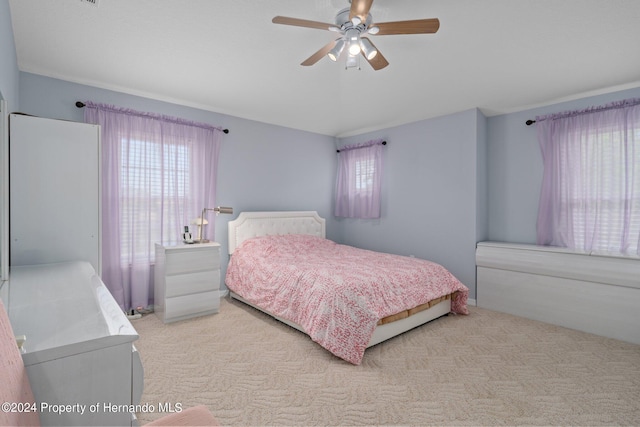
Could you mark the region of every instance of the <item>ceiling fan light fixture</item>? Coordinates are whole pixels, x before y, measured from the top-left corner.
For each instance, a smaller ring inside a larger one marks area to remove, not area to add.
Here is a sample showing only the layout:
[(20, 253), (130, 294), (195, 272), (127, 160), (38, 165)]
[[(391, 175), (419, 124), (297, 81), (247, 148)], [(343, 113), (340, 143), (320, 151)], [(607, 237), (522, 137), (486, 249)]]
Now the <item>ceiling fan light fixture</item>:
[(347, 67), (360, 69), (360, 53), (376, 72), (386, 67), (390, 64), (366, 35), (380, 35), (432, 34), (437, 32), (440, 26), (439, 18), (423, 19), (416, 19), (400, 21), (375, 23), (370, 12), (374, 0), (349, 0), (350, 6), (339, 10), (336, 15), (333, 23), (328, 23), (276, 15), (271, 21), (276, 24), (325, 30), (339, 34), (300, 64), (304, 66), (313, 65), (325, 56), (336, 62), (345, 55), (344, 50), (348, 50)]
[(354, 56), (360, 53), (361, 47), (360, 49), (360, 44), (356, 41), (351, 41), (349, 45), (349, 53)]
[(358, 56), (353, 55), (349, 54), (347, 57), (345, 67), (347, 69), (351, 68), (355, 68), (359, 69), (359, 65)]
[(360, 41), (360, 46), (365, 57), (369, 60), (373, 59), (377, 54), (378, 52), (377, 50), (370, 41), (366, 38), (362, 38)]
[(327, 55), (332, 61), (336, 62), (337, 60), (340, 56), (345, 47), (346, 43), (344, 39), (338, 39), (334, 47), (327, 53)]
[(356, 30), (348, 30), (346, 33), (346, 38), (348, 41), (348, 50), (350, 54), (355, 56), (360, 53), (360, 32)]

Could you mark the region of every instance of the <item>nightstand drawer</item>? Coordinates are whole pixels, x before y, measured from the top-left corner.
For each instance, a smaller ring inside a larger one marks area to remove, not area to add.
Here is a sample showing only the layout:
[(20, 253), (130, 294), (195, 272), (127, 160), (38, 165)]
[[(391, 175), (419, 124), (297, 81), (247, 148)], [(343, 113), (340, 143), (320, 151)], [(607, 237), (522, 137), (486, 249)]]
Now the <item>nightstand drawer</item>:
[(220, 272), (217, 268), (216, 270), (204, 271), (186, 274), (174, 275), (166, 277), (166, 284), (165, 297), (167, 298), (196, 293), (220, 290), (219, 289), (220, 283)]
[(185, 249), (170, 251), (166, 251), (165, 268), (165, 273), (167, 276), (171, 275), (194, 272), (194, 271), (217, 270), (220, 268), (219, 247), (198, 247), (193, 250)]
[(218, 312), (220, 300), (218, 291), (211, 291), (213, 292), (208, 292), (170, 298), (166, 298), (165, 315), (167, 321), (187, 316), (191, 316), (203, 312)]

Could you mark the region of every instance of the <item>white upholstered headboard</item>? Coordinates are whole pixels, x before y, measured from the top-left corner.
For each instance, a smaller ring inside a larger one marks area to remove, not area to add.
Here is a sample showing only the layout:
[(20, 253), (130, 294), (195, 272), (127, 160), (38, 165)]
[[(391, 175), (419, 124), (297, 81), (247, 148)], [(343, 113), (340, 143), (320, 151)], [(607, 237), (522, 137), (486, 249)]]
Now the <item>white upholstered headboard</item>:
[(247, 239), (254, 237), (268, 235), (301, 234), (308, 234), (326, 238), (326, 232), (325, 219), (320, 217), (316, 211), (274, 211), (272, 212), (241, 212), (239, 216), (234, 220), (228, 222), (229, 239), (228, 242), (228, 251), (231, 255), (237, 246)]

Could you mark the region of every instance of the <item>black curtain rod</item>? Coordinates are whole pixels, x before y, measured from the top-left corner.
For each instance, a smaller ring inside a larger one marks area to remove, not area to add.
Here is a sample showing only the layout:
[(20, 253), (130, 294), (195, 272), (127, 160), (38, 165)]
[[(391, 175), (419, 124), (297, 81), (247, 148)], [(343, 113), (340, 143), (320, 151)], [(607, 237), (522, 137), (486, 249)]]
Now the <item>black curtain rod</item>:
[[(75, 104), (77, 108), (82, 108), (86, 106), (86, 104), (80, 101), (77, 101)], [(227, 134), (229, 133), (229, 129), (223, 129), (223, 131), (226, 135)]]
[[(552, 119), (553, 120), (563, 118), (573, 117), (585, 114), (590, 114), (592, 113), (624, 108), (640, 105), (640, 98), (630, 98), (598, 106), (593, 106), (582, 109), (572, 111), (568, 111), (540, 117), (540, 121)], [(527, 120), (525, 125), (530, 125), (537, 122), (534, 120)]]
[[(381, 144), (382, 145), (387, 145), (387, 142), (386, 141), (382, 141)], [(341, 151), (339, 149), (335, 151), (338, 153)]]

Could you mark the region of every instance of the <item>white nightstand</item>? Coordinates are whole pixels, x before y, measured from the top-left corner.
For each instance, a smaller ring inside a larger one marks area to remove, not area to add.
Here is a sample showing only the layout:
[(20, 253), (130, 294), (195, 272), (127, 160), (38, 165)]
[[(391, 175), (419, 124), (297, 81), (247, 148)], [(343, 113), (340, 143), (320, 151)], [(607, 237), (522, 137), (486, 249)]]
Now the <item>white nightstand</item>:
[(184, 244), (173, 246), (155, 245), (154, 312), (165, 323), (218, 312), (220, 301), (219, 293), (220, 281), (220, 245), (214, 242), (198, 244)]

